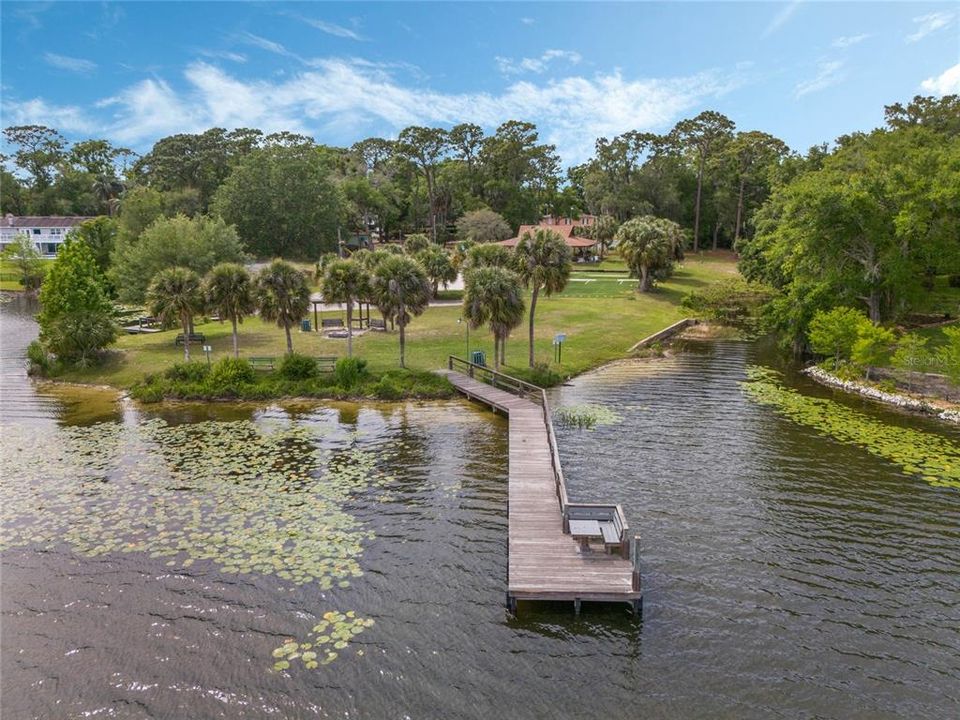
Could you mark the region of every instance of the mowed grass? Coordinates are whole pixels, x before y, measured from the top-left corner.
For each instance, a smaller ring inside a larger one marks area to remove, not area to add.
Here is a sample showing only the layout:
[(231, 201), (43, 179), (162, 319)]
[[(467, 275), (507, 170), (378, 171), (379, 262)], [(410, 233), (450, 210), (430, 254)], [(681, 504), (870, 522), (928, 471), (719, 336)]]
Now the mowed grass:
[[(688, 315), (679, 303), (687, 293), (736, 274), (735, 258), (730, 253), (719, 255), (689, 256), (670, 279), (643, 295), (625, 289), (612, 297), (582, 296), (569, 292), (537, 301), (535, 357), (565, 375), (572, 375), (625, 355), (629, 348), (640, 339)], [(153, 334), (121, 336), (105, 364), (92, 369), (72, 370), (59, 377), (63, 380), (128, 387), (148, 373), (160, 372), (183, 359), (183, 348), (173, 346), (178, 329)], [(465, 356), (467, 349), (466, 323), (458, 323), (461, 313), (460, 306), (430, 308), (407, 327), (406, 363), (409, 368), (432, 370), (445, 366), (449, 355)], [(396, 368), (399, 360), (399, 334), (396, 330), (388, 332), (369, 331), (354, 338), (354, 354), (366, 359), (373, 372)], [(250, 317), (240, 327), (240, 356), (280, 356), (286, 351), (283, 329)], [(317, 333), (293, 330), (294, 351), (314, 356), (346, 356), (346, 339), (327, 339)], [(205, 334), (214, 361), (232, 353), (230, 323), (210, 322), (196, 325), (196, 331)], [(527, 321), (507, 340), (505, 372), (522, 372), (527, 366)], [(492, 366), (493, 338), (485, 328), (469, 332), (470, 350), (484, 350)], [(566, 333), (561, 365), (553, 362), (552, 339), (556, 333)], [(193, 359), (205, 359), (199, 345), (190, 346)], [(343, 317), (342, 313), (326, 312), (325, 317)], [(374, 308), (371, 317), (380, 317)]]
[[(25, 290), (20, 281), (22, 274), (19, 268), (12, 262), (6, 259), (0, 258), (0, 291), (9, 291), (14, 292)], [(45, 271), (48, 270), (54, 261), (53, 259), (41, 259), (41, 263)]]

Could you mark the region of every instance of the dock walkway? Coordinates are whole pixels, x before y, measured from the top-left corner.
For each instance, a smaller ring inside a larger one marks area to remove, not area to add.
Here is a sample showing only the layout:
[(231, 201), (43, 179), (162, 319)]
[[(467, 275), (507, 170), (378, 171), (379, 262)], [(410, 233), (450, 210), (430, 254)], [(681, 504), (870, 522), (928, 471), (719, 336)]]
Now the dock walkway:
[[(545, 393), (540, 388), (452, 357), (447, 376), (459, 392), (509, 416), (508, 559), (508, 604), (515, 612), (517, 600), (542, 600), (573, 601), (578, 612), (582, 601), (627, 602), (638, 612), (641, 598), (636, 558), (639, 542), (627, 535), (628, 530), (621, 508), (615, 505), (569, 503)], [(613, 520), (615, 515), (620, 536), (615, 548), (599, 548), (568, 533), (570, 519), (587, 517)], [(611, 554), (608, 549), (619, 550), (619, 554)]]

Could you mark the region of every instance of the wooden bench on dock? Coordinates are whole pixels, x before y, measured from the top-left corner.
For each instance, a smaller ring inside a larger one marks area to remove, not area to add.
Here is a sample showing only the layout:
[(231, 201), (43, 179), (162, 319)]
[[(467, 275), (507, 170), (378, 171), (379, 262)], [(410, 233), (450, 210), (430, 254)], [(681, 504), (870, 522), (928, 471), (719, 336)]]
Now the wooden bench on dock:
[[(190, 333), (188, 341), (190, 343), (202, 344), (206, 341), (204, 333)], [(185, 340), (185, 335), (181, 333), (176, 336), (175, 341), (175, 346), (180, 346), (184, 344)]]

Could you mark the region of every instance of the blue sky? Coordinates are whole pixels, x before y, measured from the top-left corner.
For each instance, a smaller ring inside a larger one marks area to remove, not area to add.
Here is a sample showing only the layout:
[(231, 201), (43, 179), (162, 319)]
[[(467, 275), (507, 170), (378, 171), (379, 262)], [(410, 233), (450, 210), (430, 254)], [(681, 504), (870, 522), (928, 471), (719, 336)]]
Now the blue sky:
[(678, 120), (711, 108), (729, 115), (741, 130), (758, 129), (774, 133), (799, 150), (848, 132), (882, 125), (883, 105), (924, 94), (960, 93), (960, 3), (719, 2), (629, 3), (332, 3), (74, 2), (2, 3), (2, 125), (37, 123), (59, 128), (68, 138), (103, 137), (142, 152), (161, 136), (219, 126), (302, 131), (325, 143), (344, 145), (372, 135), (391, 137), (410, 124), (447, 126), (468, 120), (491, 130), (508, 118), (535, 121), (543, 139), (556, 144), (565, 164), (580, 162), (591, 154), (595, 138), (632, 130), (666, 131)]

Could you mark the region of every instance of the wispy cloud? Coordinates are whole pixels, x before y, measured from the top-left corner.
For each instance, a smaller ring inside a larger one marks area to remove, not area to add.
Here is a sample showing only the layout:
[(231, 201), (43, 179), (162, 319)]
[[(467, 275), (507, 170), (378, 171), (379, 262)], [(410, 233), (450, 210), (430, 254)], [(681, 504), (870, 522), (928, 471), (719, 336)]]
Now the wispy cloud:
[(42, 99), (38, 98), (20, 102), (8, 96), (4, 98), (3, 109), (4, 123), (8, 125), (46, 125), (68, 133), (92, 133), (98, 131), (98, 124), (82, 109), (76, 106), (53, 105)]
[(325, 33), (336, 37), (345, 38), (359, 41), (363, 41), (367, 39), (356, 31), (340, 25), (322, 20), (303, 17), (301, 16), (292, 16)]
[(925, 80), (921, 83), (921, 89), (932, 94), (940, 96), (952, 94), (960, 94), (960, 63), (957, 64), (947, 69), (938, 76), (929, 78)]
[(43, 55), (45, 63), (53, 67), (71, 72), (84, 74), (94, 72), (97, 68), (97, 64), (90, 60), (65, 56), (49, 52)]
[(216, 59), (223, 59), (238, 63), (247, 63), (247, 57), (240, 53), (229, 51), (205, 50), (200, 50), (199, 54), (205, 57)]
[(832, 47), (843, 49), (858, 44), (872, 36), (866, 33), (850, 36), (841, 36), (834, 39), (832, 43)]
[(955, 17), (954, 13), (942, 11), (919, 16), (913, 18), (913, 23), (918, 26), (913, 33), (906, 36), (906, 42), (911, 43), (916, 42), (935, 32), (951, 25)]
[[(136, 147), (175, 132), (197, 132), (212, 127), (259, 127), (266, 131), (287, 130), (310, 133), (327, 142), (349, 143), (364, 133), (394, 133), (411, 124), (438, 125), (473, 122), (491, 130), (512, 117), (537, 122), (544, 140), (556, 144), (565, 163), (579, 162), (590, 156), (596, 137), (616, 135), (630, 129), (665, 130), (685, 112), (689, 112), (743, 84), (745, 78), (736, 70), (715, 70), (682, 77), (627, 79), (618, 71), (588, 78), (576, 76), (543, 82), (518, 81), (498, 93), (446, 93), (402, 84), (386, 70), (341, 58), (315, 60), (316, 66), (289, 78), (265, 80), (241, 80), (206, 62), (195, 62), (185, 69), (186, 90), (179, 91), (160, 78), (150, 78), (127, 88), (85, 112), (69, 108), (70, 128), (65, 127), (61, 108), (46, 106), (42, 99), (4, 105), (9, 117), (85, 132), (93, 126), (110, 138)], [(570, 112), (570, 108), (592, 108), (590, 113)], [(93, 118), (96, 112), (110, 116)]]
[(249, 32), (243, 32), (240, 36), (240, 40), (245, 43), (259, 48), (272, 53), (280, 55), (285, 57), (298, 58), (296, 54), (290, 51), (282, 44), (254, 34)]
[(799, 8), (802, 0), (793, 0), (783, 6), (766, 27), (762, 33), (762, 37), (767, 37), (771, 35), (787, 24)]
[(556, 60), (564, 60), (573, 65), (579, 64), (583, 58), (577, 51), (572, 51), (553, 49), (548, 49), (539, 58), (522, 58), (518, 60), (500, 56), (495, 57), (498, 68), (503, 75), (516, 75), (530, 72), (540, 74), (546, 71), (551, 63)]
[(795, 97), (799, 98), (811, 93), (816, 92), (837, 84), (843, 80), (844, 76), (842, 72), (844, 65), (843, 61), (822, 61), (817, 64), (818, 73), (812, 78), (801, 82), (796, 85), (794, 93)]
[(528, 25), (532, 25), (536, 22), (534, 18), (528, 17), (521, 17), (519, 20), (521, 24)]

